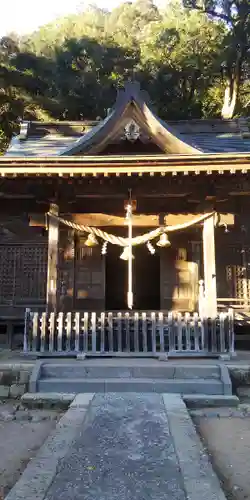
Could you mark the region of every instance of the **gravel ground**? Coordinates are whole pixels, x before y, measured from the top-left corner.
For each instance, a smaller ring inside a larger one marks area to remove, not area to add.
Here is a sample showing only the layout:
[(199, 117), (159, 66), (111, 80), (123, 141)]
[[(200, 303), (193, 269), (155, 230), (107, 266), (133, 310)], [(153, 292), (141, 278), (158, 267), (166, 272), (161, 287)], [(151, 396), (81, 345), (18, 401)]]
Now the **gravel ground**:
[(196, 410), (190, 412), (197, 429), (201, 436), (211, 458), (215, 470), (221, 480), (222, 486), (227, 496), (228, 500), (250, 500), (250, 468), (249, 464), (250, 452), (250, 404), (241, 404), (238, 409), (230, 409), (224, 408)]
[(3, 500), (4, 497), (16, 482), (29, 461), (35, 456), (36, 452), (42, 445), (51, 431), (55, 427), (60, 415), (59, 411), (51, 410), (29, 410), (25, 409), (15, 401), (15, 402), (0, 403), (0, 500)]

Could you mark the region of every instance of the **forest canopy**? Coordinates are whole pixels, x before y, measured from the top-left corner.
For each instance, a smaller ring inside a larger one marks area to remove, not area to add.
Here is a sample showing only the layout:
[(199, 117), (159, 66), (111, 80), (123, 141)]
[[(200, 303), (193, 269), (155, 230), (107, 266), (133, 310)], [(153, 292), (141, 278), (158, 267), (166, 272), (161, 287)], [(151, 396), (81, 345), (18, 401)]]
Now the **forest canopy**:
[(114, 101), (117, 89), (127, 80), (137, 80), (150, 96), (152, 105), (163, 119), (181, 119), (215, 117), (231, 118), (236, 116), (249, 114), (250, 104), (250, 5), (248, 0), (171, 0), (160, 10), (149, 0), (137, 0), (133, 3), (127, 2), (110, 11), (89, 7), (80, 13), (59, 19), (55, 22), (44, 26), (30, 35), (19, 37), (14, 32), (0, 39), (0, 149), (5, 148), (12, 134), (16, 132), (22, 119), (50, 120), (70, 120), (93, 119), (104, 116)]

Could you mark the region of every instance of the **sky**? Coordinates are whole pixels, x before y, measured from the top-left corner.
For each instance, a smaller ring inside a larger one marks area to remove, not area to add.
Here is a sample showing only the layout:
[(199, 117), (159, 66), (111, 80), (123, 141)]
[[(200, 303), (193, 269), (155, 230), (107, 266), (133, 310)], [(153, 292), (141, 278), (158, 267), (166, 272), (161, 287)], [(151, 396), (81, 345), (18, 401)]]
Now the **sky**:
[(112, 9), (114, 7), (122, 3), (122, 0), (95, 0), (95, 2), (86, 0), (85, 1), (75, 0), (16, 0), (6, 1), (0, 0), (0, 37), (14, 31), (20, 34), (25, 34), (31, 32), (40, 26), (49, 22), (60, 16), (64, 16), (71, 13), (75, 13), (79, 10), (83, 10), (83, 8), (89, 4), (94, 3), (99, 7)]

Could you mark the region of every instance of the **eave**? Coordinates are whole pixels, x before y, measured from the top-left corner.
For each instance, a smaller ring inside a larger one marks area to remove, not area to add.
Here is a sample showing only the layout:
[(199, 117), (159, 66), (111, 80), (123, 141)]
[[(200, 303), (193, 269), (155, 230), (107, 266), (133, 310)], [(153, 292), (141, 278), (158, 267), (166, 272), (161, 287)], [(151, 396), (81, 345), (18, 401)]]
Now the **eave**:
[(203, 154), (197, 155), (178, 155), (106, 156), (81, 156), (42, 157), (0, 157), (0, 176), (4, 177), (8, 177), (65, 176), (116, 176), (123, 175), (127, 176), (136, 175), (174, 175), (181, 174), (185, 175), (194, 174), (229, 173), (233, 174), (237, 172), (245, 174), (250, 171), (250, 154), (243, 153)]

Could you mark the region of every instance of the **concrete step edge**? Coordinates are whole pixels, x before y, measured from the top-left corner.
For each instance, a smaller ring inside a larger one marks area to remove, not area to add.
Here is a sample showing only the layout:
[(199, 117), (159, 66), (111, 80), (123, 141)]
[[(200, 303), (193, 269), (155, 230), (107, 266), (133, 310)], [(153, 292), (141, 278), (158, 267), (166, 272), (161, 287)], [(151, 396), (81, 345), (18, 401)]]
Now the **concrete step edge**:
[(125, 365), (127, 364), (116, 365), (111, 363), (89, 364), (83, 360), (82, 362), (78, 361), (74, 363), (44, 363), (43, 361), (42, 368), (43, 371), (58, 370), (72, 371), (77, 370), (89, 371), (100, 370), (125, 371), (125, 370), (133, 372), (134, 371), (144, 370), (153, 371), (164, 371), (168, 372), (183, 371), (193, 373), (197, 371), (197, 373), (204, 372), (209, 373), (220, 372), (220, 365), (181, 365), (173, 364), (169, 361), (165, 363), (159, 362), (154, 365), (146, 364), (135, 365), (131, 364)]
[(25, 393), (21, 398), (21, 402), (24, 407), (31, 408), (49, 408), (67, 409), (76, 396), (76, 393), (51, 392), (37, 392), (35, 393)]
[[(29, 408), (46, 408), (67, 409), (75, 399), (76, 393), (48, 392), (38, 392), (36, 393), (26, 393), (22, 396), (21, 401), (23, 406)], [(239, 398), (234, 395), (229, 396), (227, 395), (218, 395), (196, 394), (184, 394), (182, 397), (186, 405), (190, 409), (196, 409), (217, 407), (237, 407), (240, 403)]]
[(38, 383), (43, 382), (52, 384), (55, 383), (63, 383), (61, 384), (74, 383), (111, 383), (124, 384), (128, 383), (132, 384), (141, 383), (155, 384), (159, 383), (163, 383), (171, 385), (186, 384), (190, 384), (190, 383), (199, 385), (204, 384), (210, 385), (211, 384), (219, 385), (223, 385), (222, 379), (205, 379), (201, 378), (197, 379), (190, 378), (180, 379), (154, 378), (155, 379), (147, 378), (137, 378), (133, 377), (127, 378), (94, 378), (90, 377), (78, 378), (54, 378), (50, 377), (48, 378), (40, 378)]
[(238, 397), (234, 395), (217, 395), (195, 394), (186, 394), (182, 396), (187, 407), (191, 409), (207, 408), (212, 407), (236, 407), (241, 403)]
[(154, 392), (159, 393), (169, 393), (188, 394), (192, 393), (197, 394), (224, 394), (224, 384), (220, 381), (215, 381), (215, 383), (205, 380), (197, 383), (192, 380), (177, 380), (171, 381), (147, 380), (146, 383), (144, 379), (134, 380), (112, 379), (104, 380), (99, 379), (71, 380), (62, 381), (56, 380), (46, 379), (38, 382), (36, 386), (36, 391), (47, 392), (67, 392), (86, 393), (91, 392), (96, 393), (123, 392), (150, 393)]

